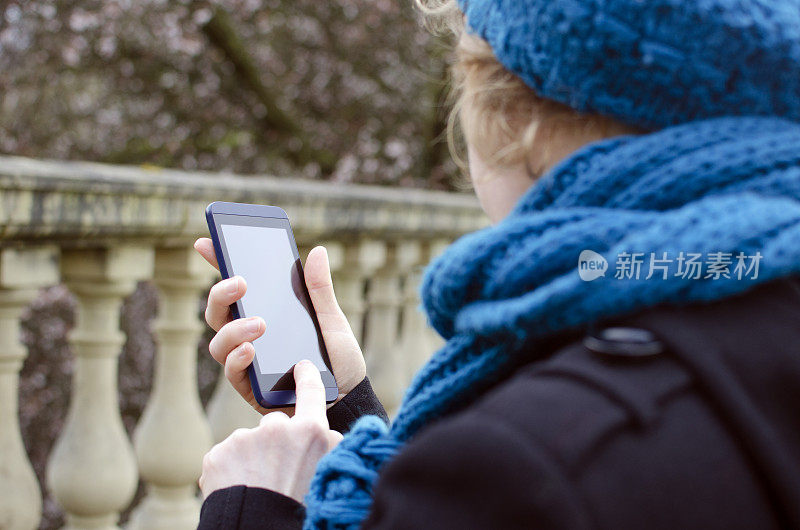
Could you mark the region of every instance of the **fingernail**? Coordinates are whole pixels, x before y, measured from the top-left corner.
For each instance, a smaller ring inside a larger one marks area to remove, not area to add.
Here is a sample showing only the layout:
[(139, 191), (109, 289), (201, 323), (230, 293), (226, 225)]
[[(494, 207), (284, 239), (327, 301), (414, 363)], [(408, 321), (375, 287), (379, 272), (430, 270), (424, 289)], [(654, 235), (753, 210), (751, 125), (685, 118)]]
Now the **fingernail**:
[(240, 358), (244, 358), (248, 356), (248, 353), (246, 345), (245, 346), (244, 344), (239, 346), (236, 353)]
[(297, 366), (303, 365), (307, 365), (312, 364), (310, 360), (304, 359), (297, 363)]
[(230, 278), (228, 287), (227, 287), (229, 294), (233, 295), (237, 293), (239, 289), (239, 277), (235, 277), (231, 279)]
[(246, 322), (246, 330), (251, 333), (255, 333), (259, 331), (261, 326), (260, 325), (260, 318), (256, 317), (253, 317)]

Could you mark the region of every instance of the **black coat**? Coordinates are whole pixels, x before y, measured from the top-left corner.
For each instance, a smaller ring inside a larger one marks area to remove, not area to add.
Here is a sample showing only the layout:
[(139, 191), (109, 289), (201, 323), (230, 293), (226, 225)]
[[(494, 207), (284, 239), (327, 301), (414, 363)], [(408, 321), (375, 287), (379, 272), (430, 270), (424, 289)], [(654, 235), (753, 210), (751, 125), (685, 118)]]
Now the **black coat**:
[[(711, 304), (698, 304), (684, 308), (658, 308), (594, 327), (586, 334), (564, 336), (554, 342), (551, 356), (531, 363), (460, 411), (424, 428), (382, 471), (374, 491), (374, 502), (364, 528), (468, 528), (749, 529), (800, 528), (800, 281), (784, 280), (753, 289), (744, 295)], [(303, 505), (272, 491), (240, 486), (212, 492), (202, 507), (200, 529), (243, 528), (296, 529), (302, 527)], [(379, 407), (366, 380), (355, 393), (330, 410), (331, 424), (343, 430), (361, 412), (373, 412)]]

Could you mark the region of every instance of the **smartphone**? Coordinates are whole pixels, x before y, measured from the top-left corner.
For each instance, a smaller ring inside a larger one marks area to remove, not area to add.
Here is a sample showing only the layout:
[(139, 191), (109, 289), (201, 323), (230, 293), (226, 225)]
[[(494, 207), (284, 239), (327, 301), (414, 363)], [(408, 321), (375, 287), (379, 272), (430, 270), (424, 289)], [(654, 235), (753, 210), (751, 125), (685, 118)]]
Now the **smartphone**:
[(258, 403), (265, 408), (284, 407), (295, 403), (294, 365), (305, 358), (312, 361), (320, 371), (328, 402), (334, 401), (338, 395), (338, 390), (315, 312), (305, 283), (301, 261), (287, 215), (283, 209), (274, 206), (221, 202), (212, 202), (206, 209), (206, 216), (222, 278), (229, 278), (237, 275), (243, 277), (247, 284), (246, 294), (231, 307), (233, 319), (260, 316), (266, 323), (266, 332), (253, 342), (255, 356), (248, 370), (253, 393)]

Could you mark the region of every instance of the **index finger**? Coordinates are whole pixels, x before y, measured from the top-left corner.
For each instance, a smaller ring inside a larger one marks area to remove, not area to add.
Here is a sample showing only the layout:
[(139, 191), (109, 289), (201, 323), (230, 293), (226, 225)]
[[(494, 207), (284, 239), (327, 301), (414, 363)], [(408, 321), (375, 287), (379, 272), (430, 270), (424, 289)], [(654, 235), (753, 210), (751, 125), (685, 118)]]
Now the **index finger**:
[(302, 418), (311, 419), (315, 421), (322, 422), (327, 426), (325, 391), (319, 370), (311, 361), (303, 360), (296, 364), (294, 368), (294, 374), (296, 390), (296, 394), (295, 417)]
[(198, 238), (194, 244), (194, 248), (201, 254), (201, 256), (215, 268), (219, 271), (219, 266), (217, 261), (212, 239), (203, 237), (204, 238)]

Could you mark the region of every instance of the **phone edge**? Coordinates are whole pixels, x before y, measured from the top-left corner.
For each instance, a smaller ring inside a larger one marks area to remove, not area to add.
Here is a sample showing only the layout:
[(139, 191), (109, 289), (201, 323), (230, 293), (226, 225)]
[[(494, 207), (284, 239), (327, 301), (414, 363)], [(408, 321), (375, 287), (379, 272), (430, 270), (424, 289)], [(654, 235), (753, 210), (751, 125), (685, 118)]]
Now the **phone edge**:
[[(214, 214), (227, 215), (238, 215), (287, 219), (290, 223), (287, 213), (281, 207), (268, 205), (256, 205), (219, 201), (215, 201), (207, 205), (205, 212), (206, 220), (222, 278), (227, 279), (231, 277), (220, 245), (220, 240), (213, 218)], [(247, 368), (252, 391), (255, 399), (259, 405), (265, 408), (280, 408), (296, 405), (296, 395), (291, 402), (277, 403), (271, 403), (262, 392), (255, 371), (253, 362)], [(335, 402), (339, 395), (338, 382), (331, 366), (330, 372), (336, 386), (332, 387), (324, 386), (326, 400), (328, 404)], [(238, 307), (234, 302), (230, 307), (234, 319), (240, 318)], [(277, 394), (290, 393), (294, 395), (295, 391), (271, 391), (270, 394)], [(258, 211), (262, 209), (271, 212), (271, 215), (264, 215)], [(296, 248), (296, 242), (292, 229), (292, 241)], [(315, 315), (314, 320), (316, 326), (319, 327), (318, 320)], [(326, 356), (330, 363), (330, 355), (326, 348)], [(335, 391), (332, 395), (328, 393), (331, 389)], [(305, 289), (308, 296), (307, 288)]]
[[(219, 271), (223, 279), (227, 279), (231, 277), (221, 248), (219, 235), (213, 217), (215, 213), (224, 213), (213, 211), (222, 205), (227, 204), (220, 201), (216, 201), (209, 204), (205, 209), (206, 220), (219, 267)], [(269, 406), (262, 393), (256, 377), (255, 371), (252, 361), (247, 369), (250, 382), (254, 397), (258, 404), (265, 408)], [(234, 320), (240, 318), (238, 307), (236, 303), (229, 306)]]

